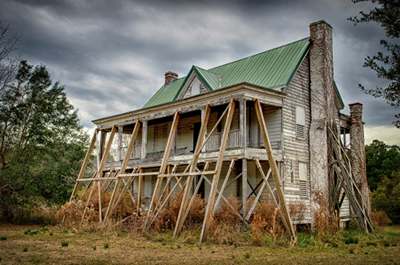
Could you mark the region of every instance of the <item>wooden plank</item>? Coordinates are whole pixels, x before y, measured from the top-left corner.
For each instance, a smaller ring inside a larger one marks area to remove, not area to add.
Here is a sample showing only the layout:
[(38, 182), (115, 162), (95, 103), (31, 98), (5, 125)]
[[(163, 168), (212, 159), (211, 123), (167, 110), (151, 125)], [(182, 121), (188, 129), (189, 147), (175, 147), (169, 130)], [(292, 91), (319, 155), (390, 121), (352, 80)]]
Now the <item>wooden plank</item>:
[(103, 222), (102, 221), (102, 204), (101, 187), (101, 183), (99, 180), (102, 176), (106, 161), (107, 161), (114, 137), (117, 130), (117, 126), (114, 126), (111, 131), (107, 144), (101, 161), (99, 167), (97, 174), (97, 178), (98, 198), (99, 218), (99, 223)]
[(204, 217), (200, 238), (200, 243), (206, 238), (207, 230), (209, 226), (211, 220), (210, 220), (213, 216), (213, 211), (215, 203), (216, 196), (219, 179), (222, 168), (224, 155), (228, 139), (232, 121), (235, 109), (235, 103), (232, 98), (229, 104), (229, 108), (225, 122), (224, 128), (222, 136), (221, 144), (215, 170), (217, 170), (213, 177), (211, 188), (209, 196), (205, 213), (205, 219)]
[(190, 194), (192, 188), (193, 178), (192, 174), (194, 173), (200, 154), (203, 148), (209, 119), (211, 113), (211, 109), (208, 104), (205, 109), (203, 117), (202, 116), (201, 126), (197, 142), (195, 147), (195, 151), (190, 165), (189, 171), (189, 175), (186, 181), (184, 191), (182, 196), (182, 200), (175, 227), (173, 236), (175, 237), (179, 234), (185, 220), (183, 219), (185, 210), (188, 206)]
[[(178, 231), (179, 232), (180, 232), (179, 230), (181, 230), (186, 219), (190, 211), (192, 205), (198, 192), (200, 188), (201, 182), (204, 181), (204, 175), (201, 175), (201, 177), (197, 184), (189, 202), (188, 206), (184, 210), (181, 223), (182, 222), (181, 226)], [(203, 171), (205, 171), (208, 169), (209, 163), (210, 162), (206, 162), (204, 166)]]
[(247, 167), (247, 160), (248, 159), (244, 158), (242, 160), (242, 212), (243, 216), (246, 216), (247, 210), (247, 204), (248, 192), (248, 188), (247, 181), (248, 183)]
[(112, 194), (110, 198), (110, 201), (106, 211), (105, 218), (103, 219), (107, 220), (107, 218), (113, 213), (110, 213), (111, 208), (114, 202), (114, 199), (116, 191), (119, 185), (119, 176), (123, 174), (125, 174), (128, 163), (130, 159), (132, 153), (133, 153), (136, 140), (141, 126), (141, 123), (138, 119), (135, 123), (135, 125), (130, 137), (126, 154), (122, 163), (121, 168), (115, 178), (117, 180), (116, 181)]
[[(159, 174), (160, 175), (165, 174), (166, 169), (172, 148), (176, 135), (177, 130), (179, 121), (179, 112), (175, 112), (173, 120), (166, 145), (160, 167)], [(163, 178), (157, 178), (155, 186), (147, 215), (144, 224), (144, 229), (146, 232), (148, 222), (153, 208), (157, 199), (158, 194), (161, 187), (162, 182)]]
[(228, 169), (228, 171), (226, 175), (220, 190), (220, 192), (218, 196), (214, 207), (213, 214), (215, 213), (216, 209), (218, 206), (222, 197), (224, 191), (228, 182), (229, 178), (231, 174), (231, 172), (235, 164), (235, 160), (233, 159), (232, 159)]
[[(138, 186), (137, 203), (137, 213), (140, 214), (141, 205), (142, 201), (143, 184), (143, 175), (139, 175), (138, 178)], [(143, 173), (143, 169), (141, 167), (139, 170), (139, 174)]]
[(265, 149), (267, 154), (268, 160), (270, 167), (276, 190), (278, 194), (281, 212), (282, 211), (285, 218), (284, 218), (287, 223), (289, 227), (289, 232), (291, 239), (293, 243), (297, 241), (296, 235), (286, 203), (283, 191), (281, 186), (280, 179), (280, 175), (275, 159), (274, 160), (271, 144), (269, 139), (267, 127), (263, 114), (261, 104), (257, 98), (255, 104), (256, 114), (261, 133), (262, 133), (264, 144)]
[[(97, 135), (98, 133), (98, 129), (95, 129), (95, 130), (91, 139), (91, 141), (88, 150), (87, 150), (83, 161), (82, 162), (81, 166), (77, 179), (78, 180), (82, 179), (83, 177), (87, 166), (92, 152), (96, 144)], [(70, 202), (71, 202), (74, 196), (79, 182), (77, 181), (76, 181), (72, 192), (70, 198)]]

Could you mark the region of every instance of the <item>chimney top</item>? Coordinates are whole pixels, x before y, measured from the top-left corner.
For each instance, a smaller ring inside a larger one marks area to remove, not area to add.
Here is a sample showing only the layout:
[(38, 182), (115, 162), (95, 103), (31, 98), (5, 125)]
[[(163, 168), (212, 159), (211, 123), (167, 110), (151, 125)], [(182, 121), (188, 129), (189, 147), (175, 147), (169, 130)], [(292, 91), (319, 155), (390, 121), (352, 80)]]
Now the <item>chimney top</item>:
[(330, 27), (331, 29), (332, 27), (332, 26), (324, 20), (318, 20), (320, 21), (316, 21), (311, 23), (310, 24), (309, 26), (311, 27), (319, 25), (324, 24)]
[(170, 71), (167, 71), (164, 75), (165, 79), (165, 81), (164, 85), (167, 85), (171, 83), (171, 82), (176, 80), (177, 78), (178, 80), (178, 74), (174, 72)]
[(353, 102), (355, 103), (350, 103), (349, 106), (351, 107), (355, 105), (361, 105), (362, 107), (363, 104), (359, 102)]

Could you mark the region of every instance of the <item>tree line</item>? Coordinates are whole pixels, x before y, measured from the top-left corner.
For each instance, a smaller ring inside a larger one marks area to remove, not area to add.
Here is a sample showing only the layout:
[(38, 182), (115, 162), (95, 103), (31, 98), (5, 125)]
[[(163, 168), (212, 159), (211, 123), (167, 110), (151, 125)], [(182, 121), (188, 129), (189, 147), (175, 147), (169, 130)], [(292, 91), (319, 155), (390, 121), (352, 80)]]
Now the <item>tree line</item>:
[(77, 112), (68, 100), (62, 85), (52, 80), (46, 67), (42, 65), (34, 66), (25, 61), (16, 62), (12, 55), (17, 39), (11, 34), (8, 26), (0, 23), (0, 199), (0, 219), (8, 221), (18, 221), (22, 215), (28, 215), (32, 208), (43, 205), (64, 203), (68, 197), (75, 179), (80, 162), (87, 147), (87, 136), (83, 130), (78, 119)]

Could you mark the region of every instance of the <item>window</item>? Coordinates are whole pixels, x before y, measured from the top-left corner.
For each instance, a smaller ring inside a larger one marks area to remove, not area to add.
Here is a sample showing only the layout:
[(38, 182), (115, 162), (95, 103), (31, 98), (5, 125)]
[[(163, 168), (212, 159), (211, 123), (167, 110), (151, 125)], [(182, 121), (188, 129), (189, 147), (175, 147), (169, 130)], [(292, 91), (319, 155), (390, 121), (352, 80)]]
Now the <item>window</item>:
[(308, 167), (307, 163), (301, 162), (298, 163), (299, 169), (299, 180), (303, 181), (307, 181), (308, 179)]
[(305, 111), (303, 107), (296, 106), (295, 112), (296, 126), (296, 137), (299, 138), (305, 138)]

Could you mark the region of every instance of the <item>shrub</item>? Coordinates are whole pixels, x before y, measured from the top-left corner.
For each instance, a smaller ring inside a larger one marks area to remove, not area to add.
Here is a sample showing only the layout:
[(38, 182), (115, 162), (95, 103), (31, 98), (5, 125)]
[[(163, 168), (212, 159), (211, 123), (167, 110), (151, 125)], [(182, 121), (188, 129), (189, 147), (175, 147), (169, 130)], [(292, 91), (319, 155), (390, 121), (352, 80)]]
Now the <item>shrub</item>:
[(161, 210), (157, 218), (155, 219), (152, 227), (158, 232), (167, 230), (172, 229), (174, 229), (179, 211), (181, 204), (183, 193), (179, 192), (170, 200), (169, 205), (168, 205)]
[(379, 211), (372, 211), (371, 215), (372, 221), (376, 226), (385, 226), (391, 224), (391, 220), (390, 219), (386, 213), (386, 212), (382, 210), (377, 210)]
[(272, 203), (265, 202), (258, 205), (253, 216), (251, 224), (251, 233), (253, 241), (256, 245), (261, 245), (262, 243), (263, 234), (267, 233), (267, 234), (271, 235), (272, 239), (275, 240), (284, 234), (285, 229), (280, 216), (280, 212), (278, 208), (276, 208)]
[(69, 243), (68, 241), (61, 241), (61, 246), (64, 247), (68, 247)]
[(202, 223), (205, 213), (205, 203), (204, 199), (201, 198), (200, 195), (196, 195), (194, 199), (190, 210), (188, 214), (187, 219), (185, 223), (188, 228), (191, 228), (196, 225)]

